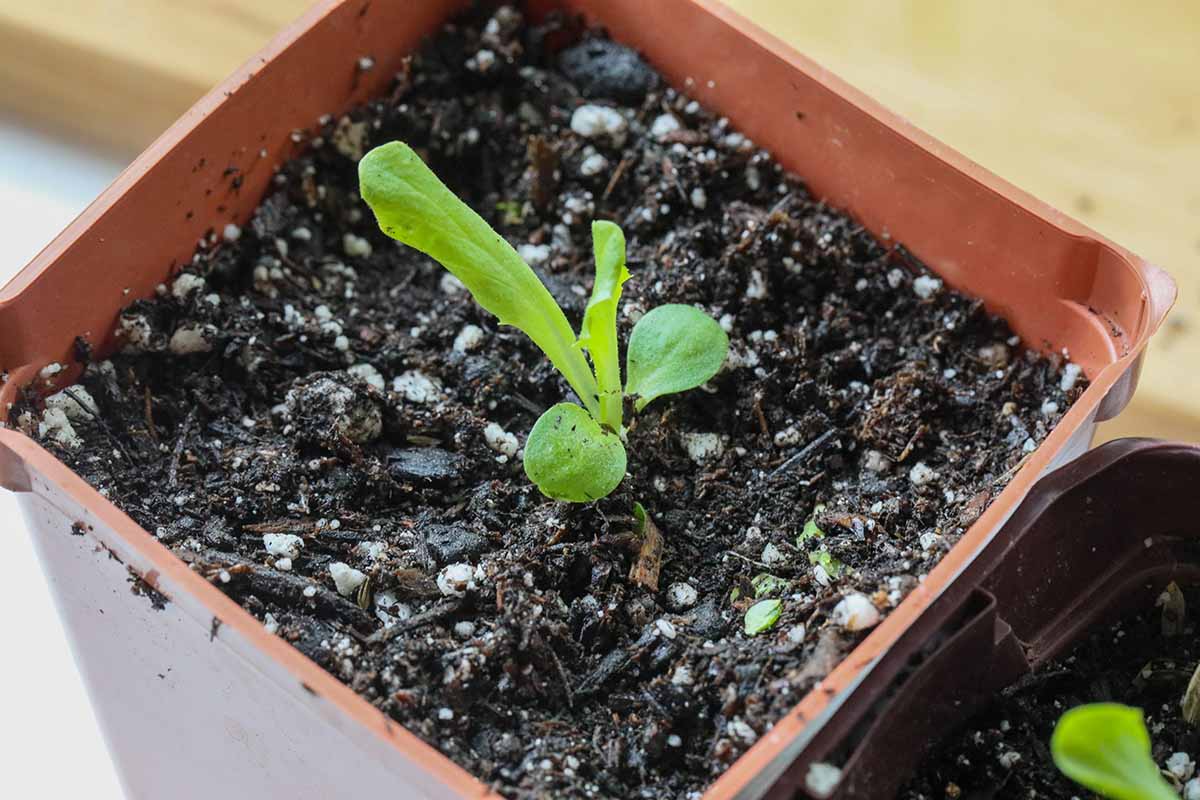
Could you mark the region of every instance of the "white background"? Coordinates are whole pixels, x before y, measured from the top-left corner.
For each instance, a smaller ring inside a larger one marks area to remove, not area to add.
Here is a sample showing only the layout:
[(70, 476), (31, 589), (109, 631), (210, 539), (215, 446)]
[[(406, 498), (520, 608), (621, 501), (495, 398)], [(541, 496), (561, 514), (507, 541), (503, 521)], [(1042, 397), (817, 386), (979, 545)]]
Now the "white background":
[[(0, 573), (0, 611), (4, 643), (0, 647), (0, 788), (1, 796), (16, 798), (86, 798), (90, 800), (118, 800), (123, 797), (29, 537), (13, 495), (0, 488), (0, 535), (3, 539)], [(56, 141), (0, 116), (0, 285), (4, 284), (94, 198), (124, 166), (117, 157), (91, 152), (64, 141)]]

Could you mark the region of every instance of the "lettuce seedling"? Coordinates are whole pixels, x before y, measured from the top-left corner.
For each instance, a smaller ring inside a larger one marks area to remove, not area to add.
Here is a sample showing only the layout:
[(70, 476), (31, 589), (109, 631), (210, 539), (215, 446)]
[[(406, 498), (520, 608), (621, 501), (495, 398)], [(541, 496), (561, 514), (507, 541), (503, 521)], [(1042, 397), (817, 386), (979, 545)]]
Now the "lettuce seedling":
[(407, 144), (395, 141), (370, 150), (359, 163), (360, 191), (385, 234), (432, 257), (466, 286), (478, 304), (503, 323), (520, 329), (543, 351), (583, 404), (558, 403), (541, 415), (528, 436), (524, 459), (526, 475), (550, 498), (582, 503), (608, 495), (623, 479), (626, 467), (623, 418), (625, 396), (633, 397), (637, 412), (658, 397), (695, 388), (716, 374), (728, 354), (728, 336), (712, 318), (688, 305), (663, 305), (642, 316), (630, 334), (623, 388), (616, 323), (622, 286), (628, 278), (625, 238), (617, 224), (596, 220), (592, 225), (596, 279), (578, 336), (547, 288), (507, 241), (448, 189)]
[(1051, 738), (1051, 754), (1058, 769), (1069, 778), (1095, 792), (1113, 800), (1178, 800), (1178, 795), (1163, 777), (1151, 754), (1151, 741), (1140, 709), (1116, 703), (1096, 703), (1071, 708), (1059, 719)]

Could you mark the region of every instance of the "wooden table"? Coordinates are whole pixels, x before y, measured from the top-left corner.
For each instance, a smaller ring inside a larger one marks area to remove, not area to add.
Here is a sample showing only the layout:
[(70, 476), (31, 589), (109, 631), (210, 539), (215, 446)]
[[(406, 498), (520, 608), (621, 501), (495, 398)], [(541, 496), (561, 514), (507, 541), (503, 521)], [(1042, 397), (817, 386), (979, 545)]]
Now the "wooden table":
[[(1180, 283), (1180, 299), (1172, 318), (1152, 347), (1136, 401), (1120, 419), (1106, 425), (1102, 436), (1141, 434), (1200, 441), (1200, 368), (1200, 292), (1200, 4), (1190, 0), (1144, 0), (1138, 3), (1026, 0), (998, 3), (983, 0), (728, 0), (729, 4), (980, 163), (1168, 269)], [(36, 3), (0, 2), (0, 110), (65, 130), (129, 155), (136, 153), (201, 94), (252, 53), (307, 4), (302, 0), (188, 0), (46, 0)]]

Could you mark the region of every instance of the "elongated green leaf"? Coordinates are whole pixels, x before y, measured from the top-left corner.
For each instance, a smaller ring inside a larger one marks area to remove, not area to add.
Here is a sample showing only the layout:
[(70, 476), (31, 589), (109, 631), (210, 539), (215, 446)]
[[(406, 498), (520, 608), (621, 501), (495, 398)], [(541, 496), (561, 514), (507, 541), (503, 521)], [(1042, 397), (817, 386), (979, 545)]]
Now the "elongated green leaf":
[(599, 423), (582, 408), (570, 403), (560, 403), (550, 408), (538, 419), (530, 433), (525, 447), (524, 462), (526, 474), (547, 497), (574, 502), (589, 502), (605, 496), (612, 492), (624, 477), (627, 460), (625, 451), (619, 436), (602, 428)]
[(622, 425), (623, 398), (616, 326), (618, 307), (622, 285), (630, 276), (626, 266), (626, 244), (624, 235), (616, 224), (605, 221), (593, 221), (592, 230), (596, 276), (593, 291), (585, 312), (579, 343), (590, 352), (600, 392), (601, 421), (619, 433)]
[(360, 192), (386, 234), (429, 255), (465, 284), (478, 304), (497, 317), (501, 323), (517, 327), (528, 335), (563, 375), (590, 412), (599, 415), (598, 388), (583, 353), (575, 346), (575, 332), (544, 284), (505, 239), (456, 196), (437, 177), (408, 145), (394, 141), (369, 151), (359, 163)]
[(1051, 737), (1051, 753), (1056, 766), (1068, 777), (1089, 789), (1113, 800), (1178, 800), (1178, 795), (1163, 778), (1151, 754), (1151, 742), (1140, 709), (1114, 703), (1095, 703), (1070, 709), (1060, 719)]
[(772, 628), (781, 616), (782, 606), (782, 601), (778, 599), (769, 599), (757, 602), (747, 610), (744, 620), (744, 632), (748, 635), (752, 636)]
[(637, 397), (635, 408), (639, 411), (658, 396), (685, 391), (700, 385), (717, 373), (728, 354), (728, 337), (716, 321), (691, 305), (669, 304), (657, 307), (642, 317), (635, 326), (630, 337), (627, 356), (627, 393)]

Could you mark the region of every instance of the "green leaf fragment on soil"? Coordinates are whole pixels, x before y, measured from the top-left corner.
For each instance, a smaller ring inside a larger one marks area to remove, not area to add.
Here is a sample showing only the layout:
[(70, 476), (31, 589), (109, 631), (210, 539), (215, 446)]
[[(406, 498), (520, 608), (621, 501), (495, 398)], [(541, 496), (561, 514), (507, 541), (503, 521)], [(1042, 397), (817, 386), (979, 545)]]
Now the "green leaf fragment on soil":
[(778, 577), (767, 573), (761, 573), (752, 578), (751, 583), (755, 592), (755, 599), (760, 598), (768, 595), (780, 593), (786, 590), (789, 584), (787, 580)]
[(756, 603), (747, 610), (744, 620), (744, 630), (747, 635), (752, 636), (766, 631), (773, 627), (780, 617), (782, 609), (782, 600), (776, 599), (768, 599)]
[(816, 566), (820, 566), (831, 579), (836, 578), (841, 574), (845, 567), (845, 565), (830, 554), (826, 549), (822, 548), (809, 554), (810, 563)]

